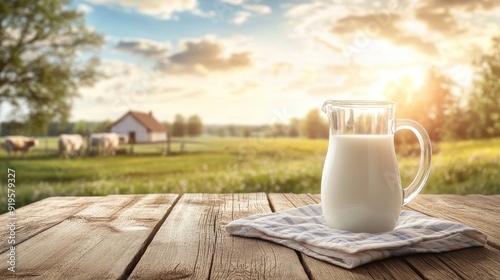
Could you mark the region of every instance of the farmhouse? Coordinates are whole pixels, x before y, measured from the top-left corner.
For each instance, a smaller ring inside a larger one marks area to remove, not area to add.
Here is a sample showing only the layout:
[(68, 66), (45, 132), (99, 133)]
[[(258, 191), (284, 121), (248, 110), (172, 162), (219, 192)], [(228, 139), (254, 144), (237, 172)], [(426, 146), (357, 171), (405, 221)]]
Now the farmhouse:
[(137, 143), (160, 142), (166, 141), (167, 137), (167, 129), (154, 118), (152, 112), (146, 113), (134, 111), (129, 111), (123, 116), (110, 126), (110, 131), (116, 133), (128, 136), (128, 143)]

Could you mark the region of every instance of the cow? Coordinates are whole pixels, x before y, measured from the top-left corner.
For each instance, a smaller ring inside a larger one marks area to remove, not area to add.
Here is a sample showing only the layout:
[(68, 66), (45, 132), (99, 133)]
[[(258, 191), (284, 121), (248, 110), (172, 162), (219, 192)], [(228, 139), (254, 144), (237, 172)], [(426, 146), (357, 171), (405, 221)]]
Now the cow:
[(34, 138), (30, 137), (22, 136), (5, 136), (5, 141), (3, 145), (9, 156), (11, 152), (16, 153), (19, 151), (22, 151), (24, 158), (28, 152), (29, 153), (32, 148), (38, 145), (38, 140)]
[(116, 154), (116, 151), (119, 145), (119, 136), (115, 133), (94, 133), (90, 135), (89, 140), (88, 146), (89, 152), (93, 154), (114, 155)]
[(83, 150), (83, 139), (81, 135), (79, 134), (61, 134), (59, 137), (58, 143), (59, 151), (59, 156), (61, 156), (65, 158), (67, 158), (76, 154), (81, 155)]

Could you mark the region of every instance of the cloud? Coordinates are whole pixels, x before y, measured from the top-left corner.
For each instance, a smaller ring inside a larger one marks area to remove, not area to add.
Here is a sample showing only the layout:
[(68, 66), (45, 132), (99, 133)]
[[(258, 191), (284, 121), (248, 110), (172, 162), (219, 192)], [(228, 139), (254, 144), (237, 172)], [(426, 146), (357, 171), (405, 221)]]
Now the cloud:
[[(213, 4), (215, 8), (220, 6), (219, 17), (223, 17), (223, 14), (228, 11), (236, 9), (242, 9), (234, 13), (234, 17), (231, 20), (231, 22), (237, 25), (240, 25), (246, 22), (249, 18), (255, 14), (268, 14), (272, 11), (270, 6), (259, 4), (246, 4), (244, 0), (215, 0)], [(225, 7), (231, 5), (224, 4), (227, 3), (238, 7)], [(215, 1), (220, 1), (224, 3), (218, 3)]]
[(443, 34), (451, 35), (455, 35), (465, 30), (461, 30), (457, 22), (451, 13), (449, 9), (441, 8), (423, 7), (415, 10), (415, 17), (423, 22), (427, 25), (429, 29)]
[(465, 27), (461, 27), (454, 16), (454, 12), (460, 11), (473, 14), (472, 13), (480, 11), (488, 11), (496, 9), (500, 7), (500, 0), (466, 0), (458, 1), (436, 0), (426, 0), (415, 12), (415, 17), (425, 23), (429, 29), (445, 35), (452, 36), (465, 32), (468, 29)]
[(81, 89), (82, 95), (82, 99), (87, 101), (92, 100), (112, 100), (117, 99), (120, 95), (129, 91), (136, 85), (141, 85), (141, 83), (149, 78), (147, 69), (141, 66), (135, 64), (117, 60), (110, 60), (104, 59), (99, 68), (107, 78), (100, 81), (90, 88), (85, 88)]
[(367, 92), (369, 87), (379, 80), (377, 68), (374, 68), (365, 66), (351, 63), (351, 64), (334, 65), (334, 64), (326, 66), (318, 71), (323, 74), (323, 77), (318, 81), (309, 85), (306, 90), (307, 94), (311, 95), (324, 96), (322, 95), (330, 96), (338, 94), (347, 94), (356, 95)]
[(82, 12), (86, 14), (91, 13), (93, 10), (94, 9), (90, 6), (86, 4), (82, 3), (79, 3), (77, 7), (77, 11)]
[(439, 0), (427, 0), (425, 2), (427, 7), (437, 9), (441, 8), (442, 9), (461, 9), (468, 12), (474, 12), (478, 10), (491, 10), (500, 7), (500, 0), (463, 0), (459, 1)]
[(286, 9), (285, 16), (290, 20), (296, 34), (301, 35), (317, 34), (319, 32), (327, 31), (333, 23), (340, 18), (363, 12), (362, 5), (354, 2), (340, 3), (332, 1), (323, 0), (315, 0), (295, 5), (289, 4), (282, 4), (281, 7)]
[(363, 32), (368, 38), (375, 38), (379, 37), (391, 41), (394, 45), (399, 46), (411, 47), (415, 50), (428, 55), (436, 55), (438, 52), (437, 48), (434, 43), (427, 41), (420, 37), (414, 35), (410, 36), (404, 35), (409, 33), (400, 26), (403, 21), (402, 15), (395, 13), (374, 12), (362, 15), (351, 15), (338, 19), (334, 24), (331, 30), (332, 34), (340, 35), (353, 34), (357, 32)]
[(174, 73), (207, 73), (211, 71), (229, 71), (248, 67), (252, 65), (251, 52), (239, 52), (227, 53), (225, 46), (222, 42), (212, 38), (206, 37), (198, 40), (187, 40), (182, 43), (182, 50), (170, 56), (158, 64), (158, 68), (167, 72)]
[(412, 47), (414, 49), (421, 52), (422, 53), (430, 55), (437, 55), (438, 51), (436, 47), (433, 43), (425, 41), (422, 38), (414, 36), (401, 36), (394, 39), (393, 38), (393, 42), (395, 45)]
[(250, 93), (250, 94), (255, 90), (261, 88), (261, 86), (259, 83), (252, 81), (245, 81), (247, 82), (242, 82), (241, 84), (234, 86), (230, 89), (227, 91), (234, 95), (245, 94)]
[(244, 3), (244, 0), (220, 0), (223, 2), (228, 3), (234, 5), (240, 5)]
[(244, 11), (240, 11), (236, 13), (235, 16), (232, 21), (234, 24), (239, 25), (245, 22), (251, 15), (251, 13)]
[(271, 8), (269, 6), (265, 5), (251, 5), (245, 4), (247, 5), (243, 5), (244, 8), (250, 11), (262, 14), (267, 14), (271, 12)]
[(273, 74), (273, 76), (285, 75), (290, 73), (293, 69), (294, 65), (288, 62), (278, 62), (273, 65), (271, 73)]
[[(466, 39), (476, 35), (497, 19), (496, 15), (500, 7), (500, 0), (469, 0), (451, 1), (447, 0), (399, 1), (397, 4), (385, 1), (375, 5), (370, 2), (359, 3), (319, 0), (313, 0), (306, 3), (281, 5), (285, 10), (285, 15), (289, 20), (295, 32), (294, 37), (300, 38), (316, 51), (329, 51), (332, 55), (339, 54), (349, 58), (366, 59), (369, 49), (378, 51), (394, 47), (413, 51), (420, 54), (434, 56), (438, 54), (442, 56), (445, 49), (452, 45), (459, 48), (463, 48), (462, 43), (458, 43), (458, 37)], [(490, 34), (483, 37), (491, 37)]]
[(350, 33), (361, 30), (366, 31), (373, 33), (376, 33), (375, 36), (380, 36), (388, 38), (398, 35), (401, 31), (397, 26), (398, 23), (400, 23), (402, 18), (400, 14), (392, 13), (374, 12), (376, 13), (372, 13), (363, 15), (352, 15), (341, 18), (335, 22), (333, 27), (331, 31), (334, 33), (343, 34)]
[(240, 25), (247, 21), (248, 19), (256, 13), (261, 14), (267, 14), (271, 12), (271, 8), (269, 6), (263, 5), (245, 5), (247, 4), (241, 6), (245, 9), (247, 10), (243, 11), (240, 11), (236, 12), (234, 17), (231, 22), (237, 25)]
[(139, 1), (135, 0), (90, 0), (88, 1), (97, 4), (109, 6), (119, 6), (123, 8), (130, 9), (140, 13), (148, 15), (167, 20), (172, 18), (172, 14), (176, 13), (189, 11), (194, 12), (200, 12), (197, 8), (197, 0), (165, 0), (161, 1), (153, 0), (143, 0)]
[(161, 43), (145, 39), (137, 39), (125, 39), (118, 42), (114, 48), (116, 50), (141, 56), (148, 59), (154, 60), (158, 60), (163, 59), (167, 56), (171, 46), (167, 43)]

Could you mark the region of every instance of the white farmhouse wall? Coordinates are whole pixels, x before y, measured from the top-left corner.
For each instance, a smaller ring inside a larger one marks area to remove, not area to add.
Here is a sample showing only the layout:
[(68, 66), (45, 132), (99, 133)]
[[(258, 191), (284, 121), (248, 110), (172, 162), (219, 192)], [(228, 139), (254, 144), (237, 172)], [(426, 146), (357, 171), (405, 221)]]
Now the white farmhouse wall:
[(150, 132), (151, 140), (151, 142), (157, 142), (166, 141), (166, 132)]
[(126, 115), (121, 121), (117, 123), (111, 128), (111, 132), (115, 132), (116, 133), (129, 135), (129, 132), (135, 132), (136, 142), (147, 142), (149, 141), (147, 129), (139, 122), (133, 117), (130, 115)]

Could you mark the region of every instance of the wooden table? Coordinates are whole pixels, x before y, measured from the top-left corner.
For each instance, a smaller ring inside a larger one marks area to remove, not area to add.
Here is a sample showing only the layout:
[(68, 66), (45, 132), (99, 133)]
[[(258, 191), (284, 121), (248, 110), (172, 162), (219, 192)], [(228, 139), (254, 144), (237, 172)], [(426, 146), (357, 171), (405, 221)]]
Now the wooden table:
[(0, 215), (0, 253), (0, 280), (9, 277), (35, 279), (288, 279), (461, 279), (500, 279), (500, 195), (493, 196), (419, 195), (408, 208), (430, 215), (464, 223), (480, 230), (488, 235), (488, 243), (485, 248), (479, 247), (438, 254), (421, 254), (378, 261), (350, 270), (343, 269), (312, 258), (285, 247), (266, 241), (229, 236), (224, 230), (225, 225), (235, 219), (258, 213), (266, 213), (319, 202), (319, 195), (301, 194), (274, 194), (254, 193), (250, 194), (184, 194), (113, 195), (105, 197), (52, 197), (16, 210), (16, 275), (6, 269), (9, 249), (6, 241), (10, 231), (8, 214)]

